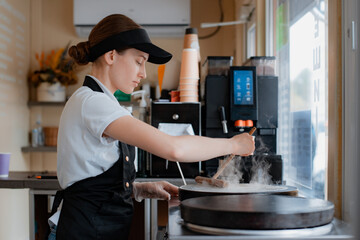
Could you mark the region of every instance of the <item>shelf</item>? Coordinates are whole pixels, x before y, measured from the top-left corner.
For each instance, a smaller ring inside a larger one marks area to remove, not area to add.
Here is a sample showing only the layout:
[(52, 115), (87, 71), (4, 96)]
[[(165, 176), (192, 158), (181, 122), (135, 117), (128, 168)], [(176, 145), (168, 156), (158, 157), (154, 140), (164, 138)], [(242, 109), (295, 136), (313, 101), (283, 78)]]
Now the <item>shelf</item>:
[(57, 147), (55, 146), (49, 146), (33, 147), (30, 146), (26, 147), (22, 147), (21, 150), (23, 152), (55, 152), (57, 151)]
[(28, 106), (64, 106), (66, 102), (41, 102), (33, 101), (29, 101), (28, 104)]

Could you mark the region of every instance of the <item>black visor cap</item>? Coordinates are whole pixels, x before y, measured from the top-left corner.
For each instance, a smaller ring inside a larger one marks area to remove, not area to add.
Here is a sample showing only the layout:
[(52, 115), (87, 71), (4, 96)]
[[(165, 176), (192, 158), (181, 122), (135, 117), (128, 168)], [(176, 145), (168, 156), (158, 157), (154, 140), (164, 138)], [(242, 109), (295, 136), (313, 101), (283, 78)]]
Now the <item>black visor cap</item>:
[(149, 54), (148, 62), (158, 64), (164, 64), (168, 62), (172, 58), (172, 54), (158, 47), (152, 43), (145, 29), (137, 29), (131, 30), (114, 35), (106, 39), (94, 46), (90, 48), (90, 61), (94, 61), (100, 56), (111, 50), (125, 47), (129, 47), (134, 48)]

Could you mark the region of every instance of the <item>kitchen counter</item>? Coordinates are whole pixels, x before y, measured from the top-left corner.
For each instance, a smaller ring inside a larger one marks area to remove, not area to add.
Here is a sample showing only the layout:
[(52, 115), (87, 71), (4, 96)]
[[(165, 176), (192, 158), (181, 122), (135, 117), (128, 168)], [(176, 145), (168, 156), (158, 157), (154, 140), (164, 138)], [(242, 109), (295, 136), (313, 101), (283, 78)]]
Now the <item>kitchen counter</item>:
[[(27, 188), (37, 190), (59, 190), (60, 188), (59, 182), (56, 178), (52, 179), (38, 179), (34, 176), (42, 173), (38, 172), (25, 172), (27, 171), (22, 172), (18, 171), (20, 172), (10, 172), (8, 177), (4, 177), (0, 178), (0, 188), (12, 188), (16, 189)], [(45, 174), (48, 175), (55, 176), (55, 173), (49, 173)]]
[[(50, 179), (38, 179), (34, 177), (37, 175), (42, 175), (55, 177), (57, 173), (53, 172), (49, 172), (45, 174), (40, 172), (28, 172), (24, 171), (24, 172), (18, 171), (20, 172), (10, 172), (8, 177), (4, 177), (0, 178), (0, 188), (16, 188), (20, 189), (23, 188), (27, 188), (37, 190), (59, 190), (60, 188), (59, 182), (56, 178)], [(183, 182), (181, 178), (136, 178), (136, 182), (146, 182), (163, 181), (167, 181), (177, 186), (183, 185)], [(195, 179), (186, 179), (186, 183), (195, 183)]]

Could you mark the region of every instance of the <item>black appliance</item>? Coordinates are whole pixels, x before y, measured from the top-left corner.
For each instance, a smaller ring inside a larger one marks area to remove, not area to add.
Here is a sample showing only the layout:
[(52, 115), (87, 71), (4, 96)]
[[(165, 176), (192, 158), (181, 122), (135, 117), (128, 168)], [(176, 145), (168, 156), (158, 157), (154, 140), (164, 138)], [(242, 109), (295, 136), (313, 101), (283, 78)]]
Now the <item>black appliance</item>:
[[(278, 124), (278, 78), (275, 76), (256, 76), (256, 67), (234, 66), (229, 68), (228, 75), (207, 75), (205, 81), (205, 101), (204, 110), (203, 135), (211, 137), (222, 137), (229, 138), (242, 132), (247, 132), (254, 126), (258, 128), (254, 134), (256, 149), (254, 153), (254, 157), (248, 157), (243, 160), (244, 182), (249, 182), (251, 178), (251, 165), (255, 163), (254, 161), (265, 161), (272, 165), (271, 170), (272, 179), (274, 183), (282, 183), (282, 160), (280, 155), (276, 155), (276, 136)], [(216, 158), (203, 163), (203, 168), (206, 176), (212, 176), (217, 170), (220, 158)]]
[[(201, 135), (201, 108), (199, 102), (152, 102), (151, 107), (151, 125), (158, 128), (160, 123), (182, 123), (191, 124), (195, 135)], [(149, 177), (172, 177), (177, 178), (181, 177), (179, 170), (177, 166), (176, 162), (168, 161), (156, 155), (150, 154), (150, 166)], [(185, 178), (186, 177), (193, 178), (200, 175), (201, 165), (200, 161), (195, 163), (180, 163), (181, 168)]]

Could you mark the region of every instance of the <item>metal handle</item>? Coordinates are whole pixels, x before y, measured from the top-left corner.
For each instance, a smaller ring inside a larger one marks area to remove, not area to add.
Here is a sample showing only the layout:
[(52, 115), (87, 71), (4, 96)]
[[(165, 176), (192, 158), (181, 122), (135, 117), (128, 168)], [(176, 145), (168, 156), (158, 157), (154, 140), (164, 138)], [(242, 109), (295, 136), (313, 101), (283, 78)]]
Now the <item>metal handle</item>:
[(179, 115), (177, 114), (173, 114), (172, 118), (174, 119), (172, 120), (178, 120), (179, 119)]
[(351, 34), (352, 50), (356, 50), (356, 46), (357, 48), (356, 43), (356, 25), (355, 21), (352, 21), (351, 24)]
[(224, 106), (220, 106), (218, 110), (219, 110), (221, 123), (223, 128), (223, 133), (226, 134), (228, 133), (227, 123), (225, 114), (225, 110)]

